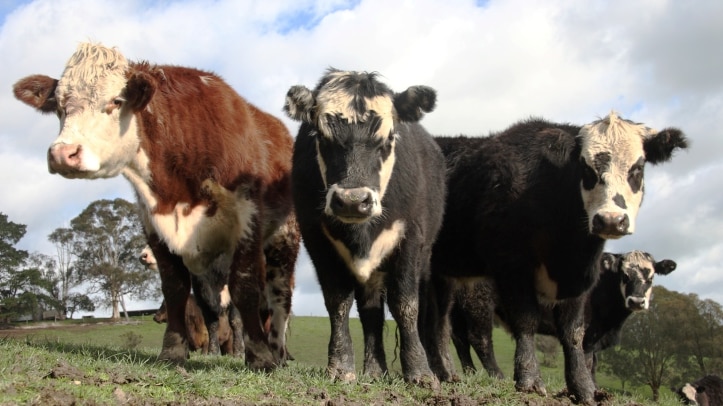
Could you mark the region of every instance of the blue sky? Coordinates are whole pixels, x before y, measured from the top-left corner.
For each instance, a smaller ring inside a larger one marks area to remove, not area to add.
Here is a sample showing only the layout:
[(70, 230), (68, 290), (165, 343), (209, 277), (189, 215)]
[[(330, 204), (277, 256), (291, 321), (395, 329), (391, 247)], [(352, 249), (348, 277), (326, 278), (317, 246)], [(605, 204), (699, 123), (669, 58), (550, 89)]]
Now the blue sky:
[[(10, 90), (16, 80), (36, 72), (57, 77), (79, 42), (90, 40), (117, 47), (130, 59), (190, 66), (216, 71), (252, 103), (281, 118), (295, 135), (298, 125), (285, 117), (281, 109), (287, 89), (296, 83), (312, 87), (327, 67), (381, 72), (383, 80), (397, 92), (413, 85), (429, 85), (438, 91), (438, 107), (421, 122), (435, 135), (486, 135), (532, 115), (558, 121), (585, 124), (615, 109), (623, 116), (658, 129), (676, 125), (694, 142), (689, 152), (679, 153), (670, 164), (646, 168), (646, 196), (640, 212), (636, 234), (608, 244), (608, 251), (647, 250), (658, 259), (671, 258), (679, 264), (675, 273), (655, 280), (666, 287), (723, 302), (723, 145), (723, 26), (718, 21), (723, 12), (723, 1), (705, 0), (693, 3), (656, 0), (630, 1), (445, 0), (267, 1), (129, 1), (79, 0), (68, 2), (41, 0), (20, 3), (1, 1), (0, 53), (3, 57), (0, 91), (0, 169), (4, 174), (0, 208), (11, 220), (29, 226), (20, 248), (52, 254), (47, 234), (66, 224), (94, 199), (122, 197), (133, 201), (133, 193), (124, 179), (89, 181), (68, 180), (48, 174), (44, 152), (57, 133), (58, 123), (54, 116), (41, 116), (14, 99)], [(300, 315), (326, 315), (311, 264), (304, 255), (299, 261), (293, 311)]]

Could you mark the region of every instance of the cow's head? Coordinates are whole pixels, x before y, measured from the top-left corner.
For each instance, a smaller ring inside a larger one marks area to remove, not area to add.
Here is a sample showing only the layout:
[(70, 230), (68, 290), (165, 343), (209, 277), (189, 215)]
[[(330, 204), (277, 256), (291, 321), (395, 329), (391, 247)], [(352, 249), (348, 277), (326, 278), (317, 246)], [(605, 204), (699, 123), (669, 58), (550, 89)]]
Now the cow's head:
[(644, 186), (644, 169), (646, 162), (655, 164), (667, 161), (671, 158), (674, 150), (678, 148), (687, 148), (687, 141), (680, 129), (668, 128), (658, 132), (643, 125), (620, 118), (613, 111), (607, 117), (583, 126), (579, 134), (582, 146), (580, 159), (581, 171), (581, 192), (588, 219), (589, 232), (606, 239), (616, 239), (635, 231), (635, 219), (643, 198)]
[[(707, 395), (705, 391), (705, 387), (701, 386), (696, 386), (690, 383), (687, 383), (683, 386), (675, 391), (683, 405), (692, 405), (707, 406), (710, 404)], [(671, 388), (672, 391), (676, 388)]]
[(14, 85), (14, 95), (21, 101), (35, 108), (42, 113), (55, 113), (60, 121), (60, 133), (47, 152), (49, 171), (70, 178), (104, 178), (116, 176), (139, 153), (139, 144), (133, 112), (145, 107), (153, 93), (153, 88), (147, 83), (141, 83), (131, 74), (130, 65), (124, 56), (114, 48), (107, 48), (96, 44), (82, 43), (70, 58), (60, 79), (56, 79), (42, 75), (34, 75), (22, 79)]
[(300, 121), (309, 126), (311, 134), (316, 140), (318, 166), (327, 192), (324, 211), (328, 215), (345, 223), (361, 223), (382, 214), (382, 201), (395, 164), (395, 148), (399, 128), (406, 122), (418, 122), (425, 112), (430, 112), (435, 106), (436, 94), (433, 89), (423, 86), (414, 86), (401, 93), (394, 93), (384, 84), (379, 81), (374, 73), (348, 72), (329, 69), (313, 91), (303, 86), (294, 86), (288, 91), (284, 109), (291, 118)]
[(618, 280), (621, 293), (626, 308), (631, 311), (647, 310), (649, 307), (653, 284), (654, 274), (666, 275), (674, 271), (677, 265), (674, 261), (667, 259), (656, 262), (650, 254), (642, 251), (632, 251), (624, 254), (616, 254), (604, 253), (601, 262), (603, 273), (611, 273)]
[(153, 270), (158, 270), (157, 262), (153, 253), (149, 245), (146, 245), (142, 251), (139, 257), (139, 261), (146, 267)]

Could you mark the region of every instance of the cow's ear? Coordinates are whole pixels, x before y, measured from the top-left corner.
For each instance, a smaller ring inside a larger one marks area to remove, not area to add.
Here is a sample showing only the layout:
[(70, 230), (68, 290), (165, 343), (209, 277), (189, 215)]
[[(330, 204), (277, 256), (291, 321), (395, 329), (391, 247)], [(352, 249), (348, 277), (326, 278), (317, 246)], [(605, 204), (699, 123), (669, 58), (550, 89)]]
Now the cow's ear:
[(314, 104), (314, 99), (312, 91), (302, 85), (297, 85), (291, 87), (287, 93), (283, 109), (289, 117), (297, 121), (312, 123)]
[(122, 94), (123, 102), (123, 108), (135, 112), (142, 110), (149, 104), (157, 88), (157, 82), (155, 77), (146, 72), (141, 71), (137, 71), (130, 74), (127, 81), (126, 86)]
[(32, 75), (19, 80), (13, 87), (13, 91), (16, 98), (26, 104), (36, 109), (42, 113), (53, 113), (57, 111), (57, 100), (55, 97), (55, 91), (59, 80), (43, 75)]
[(542, 153), (545, 159), (557, 167), (560, 168), (567, 164), (570, 159), (571, 153), (576, 146), (575, 137), (571, 134), (561, 129), (555, 128), (542, 130), (537, 135), (536, 133), (538, 141), (542, 144)]
[(394, 95), (394, 104), (399, 120), (406, 122), (418, 122), (422, 118), (424, 114), (432, 111), (436, 105), (436, 91), (430, 87), (424, 86), (413, 86), (402, 92)]
[(605, 272), (611, 272), (615, 270), (615, 264), (616, 258), (614, 254), (608, 253), (606, 252), (602, 254), (600, 261), (601, 270)]
[(643, 147), (646, 155), (646, 161), (655, 164), (665, 162), (670, 160), (675, 149), (684, 149), (688, 147), (688, 141), (681, 130), (674, 128), (666, 128), (666, 129), (645, 138)]
[(672, 272), (676, 269), (677, 265), (675, 261), (667, 259), (660, 261), (655, 263), (655, 273), (661, 275), (666, 275)]

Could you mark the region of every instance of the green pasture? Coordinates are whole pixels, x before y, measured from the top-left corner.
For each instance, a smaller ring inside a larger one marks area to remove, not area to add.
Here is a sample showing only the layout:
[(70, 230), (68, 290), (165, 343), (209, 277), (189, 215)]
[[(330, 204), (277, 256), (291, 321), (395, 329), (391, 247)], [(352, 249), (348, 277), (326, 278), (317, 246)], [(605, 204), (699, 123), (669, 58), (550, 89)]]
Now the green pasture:
[[(270, 373), (255, 373), (247, 370), (242, 360), (220, 356), (204, 356), (194, 353), (183, 368), (156, 361), (165, 325), (158, 325), (147, 316), (132, 319), (131, 323), (108, 323), (103, 320), (99, 323), (60, 322), (49, 328), (0, 330), (0, 405), (23, 404), (251, 404), (291, 405), (296, 404), (379, 404), (418, 405), (486, 404), (495, 405), (537, 404), (571, 404), (567, 398), (554, 396), (564, 388), (561, 353), (556, 368), (541, 368), (548, 390), (548, 398), (516, 393), (511, 378), (514, 343), (504, 331), (495, 328), (494, 341), (497, 360), (508, 378), (500, 382), (489, 378), (476, 357), (478, 373), (463, 377), (460, 383), (444, 384), (436, 390), (408, 385), (400, 377), (400, 363), (395, 350), (395, 322), (388, 321), (385, 328), (385, 342), (391, 374), (383, 379), (374, 380), (361, 376), (356, 383), (331, 382), (324, 374), (330, 322), (325, 317), (293, 317), (287, 346), (295, 359), (289, 366)], [(616, 379), (599, 374), (598, 382), (611, 397), (603, 403), (608, 405), (652, 404), (649, 390), (638, 388), (630, 395), (622, 394)], [(352, 319), (351, 328), (356, 352), (357, 368), (361, 372), (362, 348), (361, 326), (358, 319)], [(665, 390), (658, 405), (677, 405), (674, 395)]]

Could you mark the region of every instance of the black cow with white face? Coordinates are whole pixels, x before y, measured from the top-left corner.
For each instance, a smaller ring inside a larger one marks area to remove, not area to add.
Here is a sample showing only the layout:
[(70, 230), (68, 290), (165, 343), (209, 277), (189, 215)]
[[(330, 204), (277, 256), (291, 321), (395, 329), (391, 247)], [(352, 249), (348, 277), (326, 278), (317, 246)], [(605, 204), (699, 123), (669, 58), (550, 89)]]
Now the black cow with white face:
[[(584, 317), (585, 335), (583, 341), (583, 349), (594, 380), (596, 363), (596, 353), (619, 343), (621, 330), (625, 321), (634, 312), (647, 310), (650, 304), (654, 275), (667, 275), (676, 269), (676, 263), (668, 259), (657, 261), (648, 253), (636, 250), (622, 254), (604, 253), (600, 261), (601, 271), (599, 281), (586, 294)], [(494, 284), (485, 279), (471, 284), (460, 286), (455, 293), (455, 302), (451, 312), (452, 338), (464, 371), (475, 371), (470, 352), (470, 346), (474, 349), (490, 376), (502, 378), (503, 374), (497, 363), (493, 350), (492, 339), (493, 321), (495, 314), (507, 325), (506, 311), (501, 307)], [(542, 308), (537, 333), (558, 336), (552, 308)]]
[[(658, 131), (611, 114), (584, 126), (557, 124), (534, 118), (519, 122), (501, 133), (482, 138), (437, 138), (448, 163), (448, 194), (445, 220), (433, 251), (432, 272), (439, 277), (463, 277), (490, 276), (494, 281), (502, 303), (509, 315), (510, 327), (516, 341), (514, 380), (518, 390), (546, 393), (535, 356), (534, 335), (537, 330), (541, 307), (552, 307), (565, 358), (565, 375), (568, 388), (579, 401), (592, 402), (595, 387), (586, 365), (582, 347), (584, 294), (598, 280), (600, 260), (606, 240), (623, 237), (634, 232), (636, 217), (644, 192), (643, 166), (668, 161), (674, 150), (687, 147), (686, 137), (675, 127)], [(428, 348), (431, 366), (442, 380), (454, 377), (448, 354), (449, 325), (444, 320), (438, 334), (432, 335), (433, 348)], [(439, 305), (443, 315), (450, 309), (450, 291)], [(438, 289), (440, 282), (431, 284)]]
[(674, 390), (683, 404), (687, 405), (710, 406), (723, 405), (723, 379), (716, 375), (707, 375), (691, 383), (687, 383), (681, 388)]
[(285, 110), (291, 118), (302, 121), (294, 147), (292, 177), (292, 193), (304, 243), (315, 267), (331, 322), (327, 372), (335, 379), (355, 380), (354, 356), (348, 324), (349, 312), (355, 297), (363, 330), (365, 346), (363, 373), (378, 377), (387, 372), (382, 336), (385, 299), (400, 331), (402, 371), (407, 382), (436, 384), (436, 380), (428, 365), (418, 332), (419, 284), (429, 278), (429, 262), (432, 246), (442, 222), (445, 193), (445, 160), (432, 137), (418, 123), (424, 112), (432, 111), (436, 100), (435, 90), (424, 86), (414, 86), (401, 93), (394, 93), (372, 73), (349, 72), (329, 69), (313, 91), (301, 85), (292, 87), (287, 94)]

